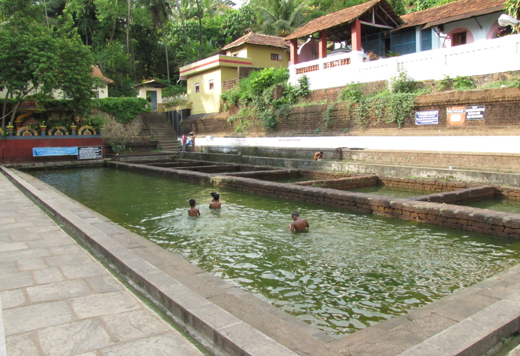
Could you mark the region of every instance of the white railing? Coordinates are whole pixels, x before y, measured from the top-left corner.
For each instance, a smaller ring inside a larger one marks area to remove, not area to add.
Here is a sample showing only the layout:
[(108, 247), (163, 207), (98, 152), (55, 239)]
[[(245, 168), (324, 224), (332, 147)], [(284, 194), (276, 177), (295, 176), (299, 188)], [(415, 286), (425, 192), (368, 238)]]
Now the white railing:
[(490, 40), (485, 40), (461, 46), (433, 50), (373, 61), (367, 62), (364, 55), (360, 52), (347, 53), (302, 63), (289, 67), (290, 73), (290, 81), (295, 84), (302, 75), (307, 75), (310, 81), (310, 89), (315, 90), (343, 86), (352, 82), (364, 83), (389, 79), (394, 76), (400, 71), (406, 71), (408, 76), (416, 80), (441, 80), (447, 75), (451, 77), (489, 74), (494, 73), (520, 70), (520, 35), (512, 35), (507, 37)]

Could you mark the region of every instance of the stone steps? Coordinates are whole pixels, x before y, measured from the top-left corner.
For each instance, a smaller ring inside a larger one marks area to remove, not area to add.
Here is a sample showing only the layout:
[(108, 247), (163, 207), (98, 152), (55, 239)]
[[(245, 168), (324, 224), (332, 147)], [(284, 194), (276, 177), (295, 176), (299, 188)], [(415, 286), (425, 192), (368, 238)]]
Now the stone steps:
[(159, 142), (159, 148), (163, 150), (170, 151), (181, 151), (181, 145), (177, 138), (177, 134), (171, 125), (167, 118), (165, 113), (148, 113), (143, 116), (143, 120), (145, 124), (148, 128), (151, 136)]

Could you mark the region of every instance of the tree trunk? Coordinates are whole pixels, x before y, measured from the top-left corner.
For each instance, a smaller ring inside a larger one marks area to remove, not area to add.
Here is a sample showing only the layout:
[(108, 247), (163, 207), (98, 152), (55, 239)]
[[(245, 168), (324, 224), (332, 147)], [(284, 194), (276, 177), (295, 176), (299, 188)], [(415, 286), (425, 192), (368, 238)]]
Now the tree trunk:
[(165, 49), (166, 65), (167, 75), (168, 83), (171, 84), (170, 79), (169, 63), (168, 48), (165, 35), (164, 32), (164, 28), (162, 28), (162, 33), (163, 41)]
[(131, 61), (134, 78), (134, 79), (137, 83), (137, 76), (135, 66), (135, 62), (133, 52), (131, 49), (130, 44), (130, 26), (131, 6), (131, 0), (128, 0), (127, 3), (128, 3), (127, 18), (127, 35), (126, 39), (127, 49), (127, 54), (130, 58)]
[(202, 59), (202, 53), (203, 49), (202, 45), (203, 39), (202, 41), (203, 36), (202, 35), (203, 31), (202, 24), (202, 19), (200, 5), (200, 0), (196, 0), (198, 14), (199, 24), (199, 60)]
[(186, 26), (184, 18), (184, 14), (183, 14), (180, 2), (180, 0), (177, 4), (178, 12), (179, 10), (179, 15), (181, 22), (183, 30), (186, 47), (186, 59), (188, 62), (189, 58), (189, 54), (188, 50), (189, 46), (187, 32)]
[(4, 100), (2, 114), (2, 130), (5, 130), (5, 120), (7, 105), (8, 98), (10, 93), (7, 90)]
[(15, 120), (16, 114), (18, 108), (21, 103), (21, 101), (18, 101), (13, 108), (11, 116), (11, 119), (9, 123), (10, 126), (13, 126)]

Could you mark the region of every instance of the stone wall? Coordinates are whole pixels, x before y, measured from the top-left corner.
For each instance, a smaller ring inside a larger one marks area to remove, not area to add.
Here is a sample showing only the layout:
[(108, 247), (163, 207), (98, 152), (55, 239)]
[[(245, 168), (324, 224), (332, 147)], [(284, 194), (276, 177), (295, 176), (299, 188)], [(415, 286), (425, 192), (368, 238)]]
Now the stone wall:
[(473, 168), (477, 167), (483, 169), (499, 169), (520, 170), (520, 154), (504, 154), (482, 153), (444, 152), (416, 151), (371, 150), (354, 150), (342, 149), (342, 159), (346, 161), (361, 162), (384, 164), (428, 166), (434, 166), (447, 168), (451, 166), (457, 168)]
[(421, 201), (441, 203), (450, 204), (464, 204), (470, 202), (479, 201), (485, 199), (491, 199), (495, 198), (496, 194), (496, 189), (491, 186), (485, 186), (487, 187), (482, 187), (463, 189), (450, 192), (431, 194), (412, 198), (412, 200)]
[[(371, 135), (371, 131), (375, 130), (380, 134), (394, 135), (395, 133), (413, 135), (419, 132), (423, 134), (469, 134), (476, 132), (483, 134), (501, 129), (507, 132), (514, 130), (520, 131), (520, 119), (518, 115), (520, 111), (520, 88), (503, 88), (468, 91), (453, 91), (441, 92), (417, 97), (414, 111), (420, 111), (439, 110), (438, 125), (415, 125), (415, 117), (410, 117), (405, 120), (404, 129), (399, 129), (396, 123), (387, 123), (380, 117), (376, 117), (374, 113), (368, 113), (366, 120), (367, 124), (362, 125), (356, 118), (357, 105), (342, 102), (336, 104), (330, 112), (330, 118), (326, 119), (326, 113), (330, 104), (311, 105), (294, 107), (286, 119), (280, 119), (274, 130), (267, 130), (259, 126), (251, 127), (243, 134), (268, 136), (321, 135), (333, 135), (352, 134)], [(236, 135), (234, 125), (226, 122), (216, 125), (209, 125), (200, 122), (207, 119), (225, 121), (230, 115), (222, 113), (215, 115), (207, 115), (203, 117), (189, 118), (182, 122), (182, 129), (188, 132), (193, 131), (203, 135)], [(464, 127), (449, 127), (447, 121), (447, 108), (455, 105), (486, 105), (485, 120), (467, 120)], [(310, 94), (319, 97), (319, 94)], [(333, 89), (327, 90), (333, 93)]]
[[(260, 194), (302, 201), (378, 215), (433, 224), (453, 228), (511, 238), (518, 240), (520, 236), (520, 214), (506, 213), (457, 205), (418, 201), (337, 190), (264, 181), (236, 176), (213, 175), (206, 173), (187, 171), (120, 162), (108, 162), (109, 165), (114, 165), (121, 169), (136, 170), (151, 174), (163, 175), (176, 179), (221, 187), (226, 187), (246, 191), (251, 194)], [(482, 192), (487, 194), (490, 189), (486, 187)]]
[(345, 190), (363, 187), (375, 186), (378, 184), (378, 180), (377, 176), (362, 176), (358, 177), (352, 177), (335, 179), (315, 180), (307, 182), (298, 182), (294, 184), (303, 186), (307, 186), (327, 188)]
[(222, 92), (225, 92), (230, 90), (239, 83), (239, 79), (237, 78), (233, 79), (231, 79), (229, 80), (223, 81), (222, 86)]

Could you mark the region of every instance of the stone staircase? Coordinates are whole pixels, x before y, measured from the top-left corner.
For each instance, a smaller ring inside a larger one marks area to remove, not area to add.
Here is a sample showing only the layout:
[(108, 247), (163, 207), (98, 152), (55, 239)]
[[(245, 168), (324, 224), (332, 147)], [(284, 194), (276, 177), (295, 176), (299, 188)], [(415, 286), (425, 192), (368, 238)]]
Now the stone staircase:
[(159, 142), (158, 146), (161, 150), (170, 152), (181, 151), (181, 145), (177, 138), (177, 134), (167, 118), (166, 113), (153, 112), (151, 113), (147, 113), (143, 115), (143, 122), (151, 134), (149, 135)]

